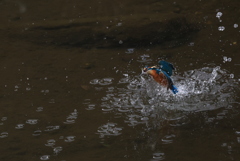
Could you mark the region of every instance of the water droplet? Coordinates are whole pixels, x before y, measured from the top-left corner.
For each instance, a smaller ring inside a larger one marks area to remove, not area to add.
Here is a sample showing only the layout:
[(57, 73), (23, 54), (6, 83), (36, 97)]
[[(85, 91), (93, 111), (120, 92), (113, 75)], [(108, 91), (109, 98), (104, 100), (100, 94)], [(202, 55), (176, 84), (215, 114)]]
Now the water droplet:
[(112, 84), (113, 78), (104, 78), (100, 80), (99, 83), (101, 85), (108, 85)]
[(223, 63), (227, 62), (231, 62), (232, 60), (233, 59), (229, 57), (229, 58), (225, 56), (223, 58)]
[(105, 124), (99, 127), (99, 129), (97, 131), (100, 136), (98, 137), (102, 138), (106, 135), (112, 135), (116, 136), (122, 134), (119, 132), (123, 129), (120, 127), (116, 127), (117, 124), (115, 123), (109, 123)]
[(59, 147), (55, 147), (53, 150), (55, 155), (59, 154), (63, 149), (61, 146), (57, 146)]
[(6, 121), (7, 119), (7, 117), (2, 117), (1, 121)]
[(164, 153), (158, 152), (159, 153), (154, 153), (153, 155), (153, 159), (156, 160), (163, 160), (164, 158)]
[(43, 107), (37, 107), (36, 111), (39, 112), (43, 111)]
[(123, 41), (121, 40), (120, 39), (119, 44), (123, 44)]
[(224, 31), (225, 29), (225, 27), (223, 26), (219, 26), (218, 29), (220, 31)]
[(94, 110), (95, 108), (95, 104), (92, 104), (88, 105), (88, 109), (87, 107), (86, 110)]
[(75, 140), (75, 136), (67, 136), (64, 141), (67, 142), (73, 142)]
[(24, 128), (24, 124), (17, 124), (15, 128), (17, 129), (21, 129)]
[(188, 46), (194, 46), (194, 42), (190, 42)]
[(58, 125), (56, 126), (47, 126), (45, 131), (52, 131), (60, 129), (60, 126)]
[(127, 49), (128, 50), (124, 52), (127, 54), (131, 54), (134, 53), (135, 48), (134, 50), (134, 48), (131, 48)]
[(225, 147), (227, 146), (227, 143), (224, 143), (220, 146)]
[(50, 159), (50, 155), (44, 155), (40, 157), (40, 160), (49, 160)]
[(50, 103), (55, 103), (55, 100), (54, 99), (50, 99), (49, 102)]
[(29, 119), (25, 122), (28, 124), (29, 124), (33, 125), (38, 123), (38, 120), (36, 119)]
[(67, 124), (71, 124), (75, 123), (75, 119), (77, 119), (78, 115), (78, 113), (76, 109), (74, 109), (74, 112), (73, 112), (69, 115), (64, 123)]
[(8, 137), (8, 132), (3, 132), (0, 134), (0, 138), (4, 138)]
[(99, 83), (99, 79), (94, 79), (90, 81), (90, 84), (98, 84)]
[(115, 26), (122, 26), (122, 23), (119, 23)]
[(146, 121), (150, 119), (147, 117), (142, 117), (141, 120)]
[(219, 20), (223, 14), (222, 12), (217, 12), (216, 16)]
[(230, 78), (234, 78), (234, 74), (230, 74)]
[(37, 131), (34, 131), (32, 135), (34, 136), (38, 136), (42, 134), (40, 133), (43, 131), (39, 130), (35, 130)]
[(143, 63), (147, 62), (151, 62), (152, 60), (151, 58), (150, 60), (150, 55), (146, 54), (144, 54), (140, 56), (140, 60), (136, 60), (139, 62), (145, 62)]
[(240, 143), (240, 137), (237, 137), (237, 142)]
[(59, 139), (64, 139), (64, 136), (60, 136)]
[(49, 91), (48, 89), (46, 90), (41, 90), (41, 94), (42, 93), (46, 94), (50, 92)]
[(238, 28), (238, 24), (234, 24), (233, 28), (234, 26), (234, 28)]
[(54, 146), (56, 141), (53, 139), (49, 139), (48, 141), (47, 139), (47, 144), (44, 145), (46, 146), (50, 146), (50, 147)]

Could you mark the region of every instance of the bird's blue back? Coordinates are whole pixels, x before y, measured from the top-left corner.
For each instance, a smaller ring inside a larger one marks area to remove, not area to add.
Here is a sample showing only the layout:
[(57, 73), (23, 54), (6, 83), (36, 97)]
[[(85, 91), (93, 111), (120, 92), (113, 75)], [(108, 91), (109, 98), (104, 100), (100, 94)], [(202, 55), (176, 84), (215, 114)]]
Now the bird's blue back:
[(161, 70), (166, 72), (168, 75), (169, 76), (173, 75), (172, 74), (172, 70), (174, 70), (175, 69), (172, 64), (165, 61), (160, 61), (158, 62), (160, 66), (160, 68)]

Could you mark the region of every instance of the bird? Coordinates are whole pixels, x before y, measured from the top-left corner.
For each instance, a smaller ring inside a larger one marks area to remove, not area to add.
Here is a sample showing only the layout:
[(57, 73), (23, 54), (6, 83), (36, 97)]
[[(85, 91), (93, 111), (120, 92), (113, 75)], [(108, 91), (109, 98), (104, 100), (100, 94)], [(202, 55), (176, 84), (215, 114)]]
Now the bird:
[(170, 89), (174, 94), (178, 93), (178, 90), (176, 86), (174, 86), (173, 82), (170, 76), (172, 76), (172, 70), (175, 70), (174, 66), (170, 63), (166, 61), (162, 60), (158, 62), (159, 66), (148, 66), (144, 67), (142, 73), (146, 73), (152, 76), (153, 79), (162, 86), (167, 88), (168, 91)]

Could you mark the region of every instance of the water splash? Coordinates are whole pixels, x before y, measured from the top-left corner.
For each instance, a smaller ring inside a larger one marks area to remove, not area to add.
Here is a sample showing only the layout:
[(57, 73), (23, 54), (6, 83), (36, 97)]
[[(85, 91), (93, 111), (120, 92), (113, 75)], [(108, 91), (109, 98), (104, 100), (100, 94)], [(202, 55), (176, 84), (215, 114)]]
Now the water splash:
[[(130, 126), (134, 126), (137, 124), (147, 123), (149, 119), (159, 117), (163, 119), (178, 119), (183, 117), (182, 112), (214, 110), (222, 107), (227, 108), (231, 108), (231, 105), (234, 101), (234, 94), (237, 88), (238, 84), (230, 75), (226, 70), (223, 70), (219, 67), (209, 68), (211, 67), (206, 67), (199, 69), (191, 70), (173, 77), (175, 84), (179, 88), (179, 93), (175, 95), (163, 88), (150, 78), (147, 76), (138, 77), (138, 76), (124, 78), (124, 81), (120, 80), (118, 85), (126, 84), (125, 88), (110, 87), (106, 89), (107, 94), (102, 99), (101, 107), (104, 112), (113, 112), (118, 113), (120, 112), (126, 114), (126, 122)], [(170, 111), (174, 111), (173, 114), (169, 115)]]

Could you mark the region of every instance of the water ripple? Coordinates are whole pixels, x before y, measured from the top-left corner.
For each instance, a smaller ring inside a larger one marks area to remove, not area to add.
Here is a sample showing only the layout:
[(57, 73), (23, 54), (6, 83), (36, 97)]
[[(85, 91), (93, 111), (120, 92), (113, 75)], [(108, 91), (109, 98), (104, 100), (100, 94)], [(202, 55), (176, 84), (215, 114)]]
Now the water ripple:
[(97, 85), (95, 84), (103, 85), (103, 86), (112, 84), (112, 83), (114, 79), (112, 78), (105, 78), (101, 79), (94, 79), (90, 81), (90, 84)]
[(16, 129), (20, 129), (24, 128), (24, 124), (17, 124), (15, 128)]
[(74, 109), (74, 113), (73, 111), (69, 116), (68, 115), (65, 122), (63, 123), (66, 124), (71, 124), (75, 123), (76, 118), (77, 120), (78, 114), (78, 113), (76, 109)]
[(37, 107), (36, 111), (39, 112), (43, 111), (43, 107)]
[(46, 146), (50, 146), (50, 147), (54, 146), (56, 141), (53, 139), (49, 139), (48, 141), (47, 139), (47, 144), (44, 145)]
[(40, 157), (40, 160), (49, 160), (50, 159), (50, 155), (44, 155)]
[(165, 154), (161, 152), (155, 152), (157, 153), (153, 153), (153, 157), (152, 161), (158, 161), (163, 160), (166, 158), (164, 156)]
[(63, 141), (67, 142), (71, 142), (75, 141), (75, 136), (69, 136), (65, 137), (65, 140)]
[(60, 152), (64, 149), (60, 146), (56, 147), (53, 149), (54, 154), (56, 155), (60, 153)]
[(40, 130), (35, 130), (32, 135), (34, 136), (38, 136), (41, 135), (42, 131)]
[(112, 84), (113, 78), (104, 78), (98, 82), (100, 83), (98, 84), (103, 85), (108, 85)]
[(49, 131), (48, 132), (60, 129), (60, 126), (58, 125), (54, 126), (47, 126), (45, 131)]
[(29, 119), (25, 122), (28, 124), (29, 124), (33, 125), (38, 123), (38, 119)]
[(3, 132), (0, 134), (0, 138), (4, 138), (8, 137), (8, 132)]
[(121, 134), (120, 131), (121, 133), (122, 129), (121, 127), (116, 127), (117, 124), (115, 123), (109, 123), (105, 124), (99, 127), (97, 131), (97, 135), (98, 133), (100, 138), (104, 138), (104, 136), (108, 136), (111, 135), (116, 136)]

